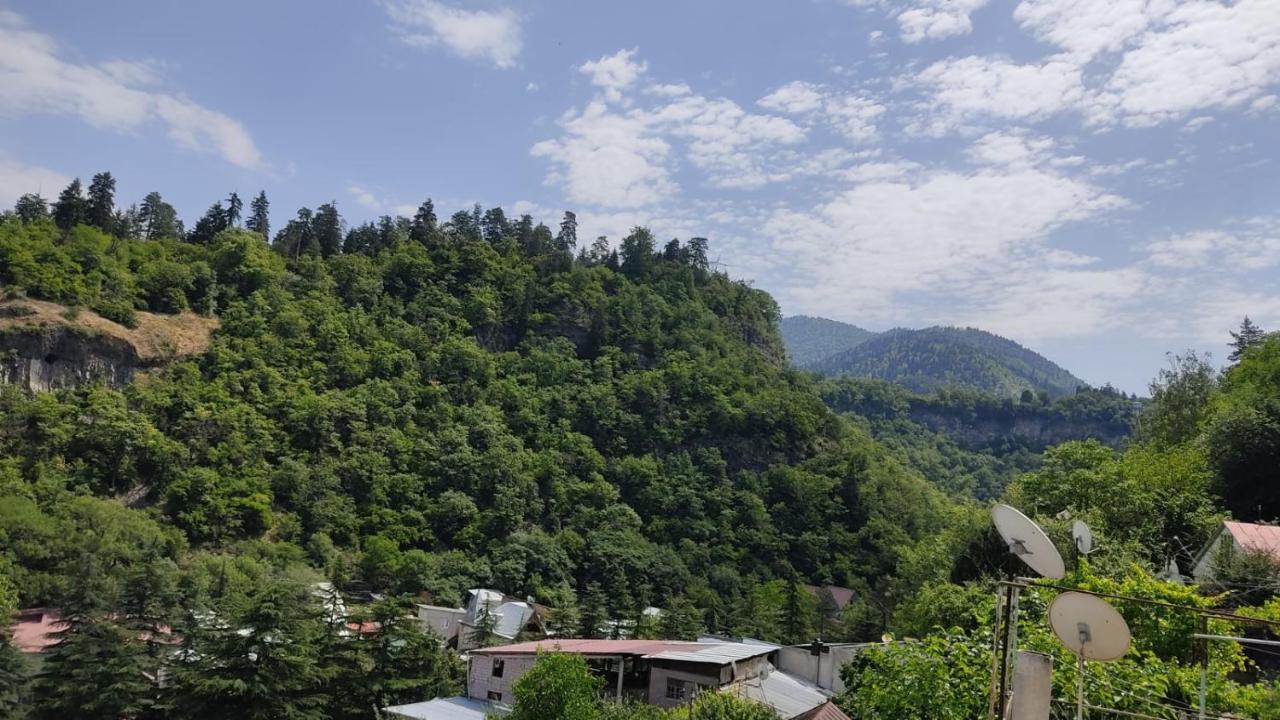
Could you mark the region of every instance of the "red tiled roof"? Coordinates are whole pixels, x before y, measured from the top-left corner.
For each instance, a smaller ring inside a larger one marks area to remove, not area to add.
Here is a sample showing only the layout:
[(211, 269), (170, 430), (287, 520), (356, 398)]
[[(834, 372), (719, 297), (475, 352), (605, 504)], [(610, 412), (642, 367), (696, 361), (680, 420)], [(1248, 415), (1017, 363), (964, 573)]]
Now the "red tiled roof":
[(822, 594), (825, 593), (829, 595), (833, 601), (837, 610), (843, 610), (849, 606), (854, 596), (854, 590), (845, 587), (830, 585), (825, 586), (805, 585), (806, 589), (821, 601)]
[(833, 703), (829, 701), (795, 718), (794, 720), (850, 720), (850, 718), (844, 713)]
[(61, 616), (57, 610), (44, 608), (32, 608), (19, 611), (16, 620), (10, 627), (13, 645), (20, 651), (26, 653), (38, 653), (57, 643), (57, 638), (52, 635), (62, 629)]
[(1224, 525), (1233, 538), (1237, 546), (1243, 549), (1256, 552), (1265, 552), (1280, 560), (1280, 526), (1262, 525), (1230, 521), (1225, 521)]

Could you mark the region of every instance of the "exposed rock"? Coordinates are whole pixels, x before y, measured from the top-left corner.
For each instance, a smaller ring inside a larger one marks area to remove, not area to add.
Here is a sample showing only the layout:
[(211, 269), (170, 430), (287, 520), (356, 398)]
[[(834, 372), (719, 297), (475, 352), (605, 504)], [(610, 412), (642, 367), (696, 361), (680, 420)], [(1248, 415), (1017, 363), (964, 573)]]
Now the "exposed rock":
[(138, 327), (127, 328), (88, 311), (73, 311), (53, 303), (24, 299), (0, 302), (0, 382), (20, 385), (33, 392), (73, 387), (92, 381), (101, 381), (113, 387), (125, 386), (140, 371), (177, 359), (201, 353), (207, 348), (211, 331), (217, 326), (215, 320), (188, 313), (173, 316), (138, 313)]

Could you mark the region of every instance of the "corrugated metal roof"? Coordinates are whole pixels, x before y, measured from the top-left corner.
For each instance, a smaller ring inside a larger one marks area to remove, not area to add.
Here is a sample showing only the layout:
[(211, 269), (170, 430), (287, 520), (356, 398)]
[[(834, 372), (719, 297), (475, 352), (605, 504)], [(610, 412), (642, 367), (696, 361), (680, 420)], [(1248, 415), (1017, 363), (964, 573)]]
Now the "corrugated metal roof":
[(464, 697), (455, 697), (451, 698), (438, 698), (428, 701), (383, 708), (384, 713), (414, 720), (483, 720), (491, 714), (506, 714), (507, 710), (497, 705)]
[(551, 639), (472, 650), (473, 655), (531, 655), (540, 651), (602, 656), (619, 655), (631, 655), (645, 658), (716, 664), (722, 665), (767, 654), (773, 650), (773, 646), (763, 645), (745, 645), (737, 643), (705, 643), (670, 641), (577, 639)]
[(852, 720), (832, 702), (827, 702), (817, 708), (794, 719), (795, 720)]
[(768, 654), (774, 650), (771, 646), (736, 643), (697, 645), (691, 648), (666, 649), (658, 652), (646, 654), (645, 658), (686, 662), (705, 663), (722, 665)]
[(752, 678), (731, 686), (726, 691), (772, 707), (782, 720), (790, 720), (816, 709), (828, 702), (828, 695), (818, 689), (782, 672), (773, 669), (765, 678)]
[(1266, 552), (1280, 560), (1280, 526), (1263, 525), (1230, 521), (1225, 521), (1224, 525), (1231, 534), (1236, 544), (1243, 549), (1259, 552)]

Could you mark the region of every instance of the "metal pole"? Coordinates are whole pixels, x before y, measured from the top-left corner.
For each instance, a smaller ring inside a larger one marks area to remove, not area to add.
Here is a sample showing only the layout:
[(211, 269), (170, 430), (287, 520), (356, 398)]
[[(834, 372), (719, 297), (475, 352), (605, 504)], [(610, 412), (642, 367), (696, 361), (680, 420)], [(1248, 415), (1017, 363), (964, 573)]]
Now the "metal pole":
[(1008, 595), (1005, 602), (1004, 613), (1004, 629), (1003, 646), (999, 659), (1000, 664), (999, 695), (997, 699), (997, 712), (995, 717), (999, 719), (1004, 718), (1007, 705), (1008, 663), (1010, 649), (1014, 634), (1013, 628), (1016, 623), (1013, 613), (1017, 603), (1017, 594), (1020, 589), (1010, 584), (1007, 589)]
[(1085, 704), (1084, 703), (1084, 682), (1085, 662), (1083, 656), (1078, 657), (1077, 676), (1077, 705), (1076, 720), (1083, 720)]
[(1002, 656), (1000, 652), (1002, 607), (1004, 594), (1004, 589), (997, 585), (992, 644), (992, 662), (990, 678), (990, 690), (987, 716), (988, 720), (998, 720), (996, 713), (999, 682), (998, 676), (1000, 671)]
[[(1200, 668), (1199, 706), (1198, 719), (1205, 720), (1206, 714), (1207, 682), (1207, 676), (1209, 657), (1208, 637), (1199, 639)], [(1208, 618), (1201, 615), (1200, 622), (1201, 635), (1208, 635)]]

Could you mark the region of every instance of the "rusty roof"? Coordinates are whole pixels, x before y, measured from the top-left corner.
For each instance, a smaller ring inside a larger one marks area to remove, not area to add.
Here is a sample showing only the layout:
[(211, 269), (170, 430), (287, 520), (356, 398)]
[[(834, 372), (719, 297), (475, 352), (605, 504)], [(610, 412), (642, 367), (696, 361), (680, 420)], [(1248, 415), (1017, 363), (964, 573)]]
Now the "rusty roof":
[(1224, 526), (1231, 535), (1238, 546), (1246, 550), (1258, 552), (1265, 552), (1280, 560), (1280, 526), (1264, 525), (1231, 521), (1225, 521)]

